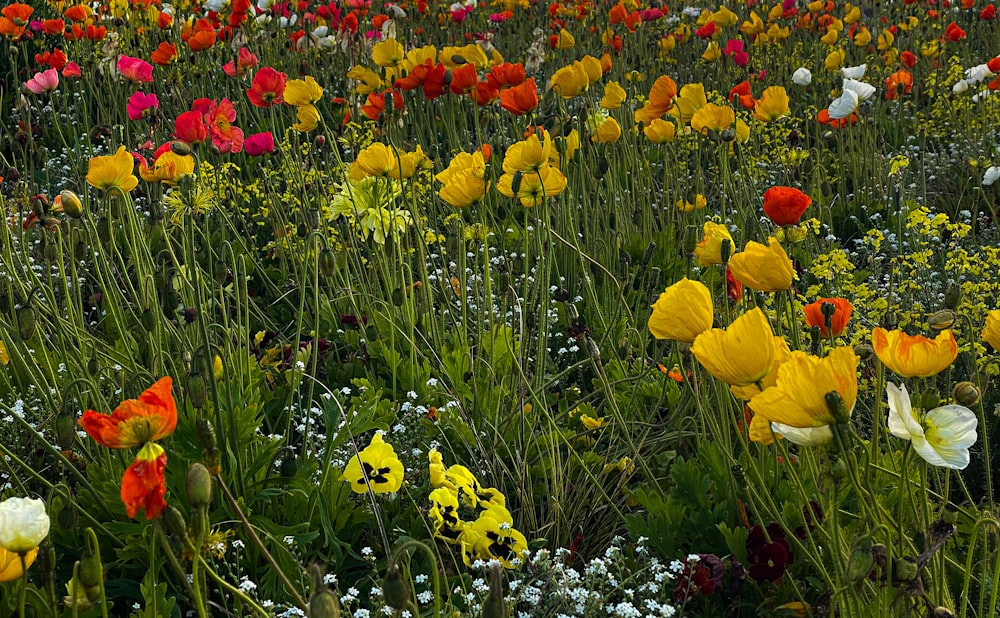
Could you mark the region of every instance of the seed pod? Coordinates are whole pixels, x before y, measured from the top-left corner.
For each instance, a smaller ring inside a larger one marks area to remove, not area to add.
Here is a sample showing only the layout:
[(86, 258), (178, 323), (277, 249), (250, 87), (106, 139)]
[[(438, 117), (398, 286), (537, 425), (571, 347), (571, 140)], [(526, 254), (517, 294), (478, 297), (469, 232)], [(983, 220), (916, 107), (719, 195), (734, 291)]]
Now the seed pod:
[(411, 592), (409, 584), (404, 578), (397, 566), (393, 565), (388, 571), (383, 582), (383, 598), (387, 606), (401, 611), (407, 608), (410, 604)]
[(963, 295), (963, 290), (960, 284), (951, 284), (946, 292), (944, 303), (946, 308), (955, 311), (961, 302)]
[(203, 419), (196, 422), (196, 436), (201, 447), (205, 450), (215, 450), (217, 447), (217, 439), (215, 431), (210, 421)]
[(893, 563), (893, 580), (900, 582), (912, 582), (917, 576), (917, 568), (915, 563), (906, 559), (896, 560)]
[(484, 618), (506, 618), (507, 614), (507, 606), (504, 598), (502, 580), (502, 568), (499, 564), (494, 566), (489, 573), (489, 592), (483, 602), (480, 615)]
[(956, 384), (953, 390), (953, 399), (960, 405), (968, 407), (974, 406), (979, 400), (981, 395), (980, 391), (974, 383), (967, 381), (963, 381)]
[(202, 463), (194, 462), (189, 468), (186, 481), (186, 491), (189, 502), (195, 508), (207, 507), (211, 503), (212, 497), (212, 479), (209, 470)]
[(98, 235), (98, 238), (102, 244), (108, 244), (111, 239), (111, 229), (109, 220), (105, 218), (99, 221), (96, 226)]
[(16, 317), (19, 335), (23, 341), (30, 340), (35, 333), (36, 323), (36, 315), (34, 309), (30, 305), (22, 308), (17, 312)]

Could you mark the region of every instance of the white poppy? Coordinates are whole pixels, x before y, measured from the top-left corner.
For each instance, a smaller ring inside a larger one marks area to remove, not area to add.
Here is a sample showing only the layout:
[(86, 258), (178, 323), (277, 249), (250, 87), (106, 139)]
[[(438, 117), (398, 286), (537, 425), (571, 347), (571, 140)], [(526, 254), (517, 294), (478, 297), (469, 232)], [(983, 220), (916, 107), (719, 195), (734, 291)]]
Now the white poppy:
[(844, 91), (851, 90), (857, 93), (859, 101), (864, 101), (871, 97), (875, 92), (876, 88), (870, 84), (852, 79), (844, 79), (843, 84)]
[(50, 522), (45, 503), (39, 499), (12, 497), (0, 503), (0, 547), (17, 554), (23, 554), (37, 547), (48, 534), (50, 526)]
[(857, 109), (859, 104), (859, 95), (853, 90), (845, 89), (840, 97), (832, 101), (828, 109), (830, 119), (842, 119), (850, 117)]
[(800, 67), (793, 73), (792, 78), (793, 83), (799, 86), (805, 87), (811, 83), (812, 77), (811, 71), (804, 67)]
[(989, 68), (987, 64), (981, 64), (965, 70), (965, 81), (969, 84), (975, 84), (992, 77), (994, 74)]
[(960, 94), (966, 92), (969, 88), (969, 84), (965, 79), (960, 80), (954, 84), (952, 90), (954, 94)]
[(990, 166), (986, 171), (983, 178), (982, 183), (983, 185), (988, 186), (992, 185), (998, 179), (1000, 179), (1000, 167), (996, 166)]
[(977, 431), (978, 420), (973, 412), (964, 406), (956, 405), (941, 406), (928, 411), (921, 419), (916, 416), (911, 406), (910, 398), (904, 384), (902, 388), (888, 382), (887, 391), (889, 408), (888, 429), (896, 437), (910, 441), (915, 451), (926, 461), (932, 465), (956, 469), (965, 469), (970, 461), (969, 449), (978, 439)]
[(832, 431), (829, 425), (817, 427), (799, 428), (793, 427), (779, 423), (772, 422), (771, 427), (774, 433), (782, 435), (786, 439), (795, 444), (801, 446), (821, 446), (830, 442), (833, 437)]
[(865, 63), (861, 65), (852, 67), (846, 67), (841, 69), (843, 77), (846, 79), (855, 79), (855, 80), (863, 78), (865, 74), (867, 66)]

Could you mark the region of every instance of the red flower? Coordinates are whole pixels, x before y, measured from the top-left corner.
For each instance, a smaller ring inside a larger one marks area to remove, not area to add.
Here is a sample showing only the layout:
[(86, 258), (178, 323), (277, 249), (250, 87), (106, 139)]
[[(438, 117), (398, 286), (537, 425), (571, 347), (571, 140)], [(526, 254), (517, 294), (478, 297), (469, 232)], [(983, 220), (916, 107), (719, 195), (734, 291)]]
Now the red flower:
[(66, 28), (64, 20), (60, 18), (61, 19), (47, 19), (42, 22), (42, 29), (45, 34), (54, 35), (63, 34)]
[(445, 91), (445, 79), (446, 69), (443, 64), (437, 63), (426, 75), (423, 82), (423, 91), (426, 99), (431, 100), (435, 99), (443, 95)]
[(497, 99), (499, 93), (498, 89), (487, 81), (478, 81), (472, 94), (478, 106), (485, 106), (491, 103)]
[(134, 447), (164, 438), (173, 432), (177, 423), (177, 409), (171, 392), (172, 379), (168, 376), (162, 378), (144, 392), (137, 398), (124, 401), (109, 415), (90, 410), (85, 411), (79, 422), (80, 426), (96, 441), (105, 447), (117, 449)]
[(502, 90), (499, 95), (502, 108), (516, 115), (523, 115), (533, 110), (537, 107), (539, 102), (536, 82), (534, 78), (530, 78), (519, 85)]
[[(853, 306), (846, 298), (821, 298), (803, 307), (807, 325), (811, 327), (819, 327), (822, 337), (829, 337), (831, 330), (834, 337), (840, 336), (844, 331), (853, 311)], [(828, 306), (826, 310), (830, 315), (829, 319), (824, 313), (824, 306)], [(826, 327), (829, 320), (829, 329)]]
[(393, 90), (388, 90), (382, 93), (370, 93), (367, 98), (366, 103), (362, 106), (361, 110), (364, 115), (370, 119), (377, 121), (380, 117), (385, 108), (386, 104), (390, 102), (393, 107), (397, 111), (403, 109), (403, 98), (400, 92)]
[(151, 53), (151, 61), (155, 64), (163, 66), (171, 63), (177, 59), (178, 53), (175, 45), (165, 42), (161, 42), (159, 46)]
[(736, 303), (740, 302), (743, 297), (743, 284), (735, 278), (728, 266), (726, 267), (726, 285), (727, 295), (731, 302)]
[(250, 87), (246, 92), (251, 103), (256, 107), (265, 108), (283, 102), (283, 95), (287, 80), (287, 75), (270, 67), (264, 67), (255, 74)]
[(275, 147), (273, 134), (269, 131), (251, 135), (247, 137), (244, 142), (244, 148), (246, 153), (250, 156), (254, 157), (272, 153)]
[(783, 528), (778, 524), (772, 524), (767, 527), (766, 535), (762, 526), (753, 526), (746, 542), (747, 555), (750, 566), (747, 574), (756, 581), (768, 581), (775, 583), (781, 579), (785, 571), (786, 565), (794, 562), (794, 557), (792, 553)]
[(995, 5), (991, 3), (984, 8), (979, 14), (979, 18), (985, 20), (991, 20), (995, 18), (996, 14), (996, 10)]
[(732, 88), (729, 93), (728, 99), (731, 103), (734, 98), (738, 98), (740, 105), (747, 109), (755, 109), (755, 100), (752, 94), (749, 80), (744, 80), (744, 81)]
[(895, 100), (899, 94), (907, 95), (911, 93), (914, 79), (912, 74), (903, 68), (887, 76), (885, 83), (885, 96), (887, 100)]
[(812, 201), (810, 197), (796, 188), (779, 186), (768, 189), (764, 195), (763, 211), (776, 225), (784, 226), (797, 224)]
[(198, 111), (188, 111), (179, 115), (175, 121), (175, 128), (174, 137), (191, 145), (204, 142), (208, 134), (208, 128), (205, 123), (203, 113)]
[(166, 487), (164, 474), (167, 461), (166, 451), (156, 443), (149, 442), (140, 451), (133, 462), (125, 472), (122, 479), (120, 496), (130, 518), (135, 518), (140, 509), (144, 509), (146, 520), (158, 518), (166, 507), (165, 497)]
[(908, 50), (904, 51), (900, 54), (900, 60), (902, 64), (911, 69), (914, 67), (917, 61), (917, 56)]
[(944, 36), (949, 42), (956, 42), (966, 38), (966, 32), (954, 22), (950, 22), (945, 29)]
[(514, 64), (508, 63), (503, 63), (493, 67), (486, 77), (486, 78), (495, 88), (499, 89), (517, 86), (525, 82), (526, 74), (523, 64), (519, 63)]
[(468, 63), (459, 67), (452, 71), (452, 79), (449, 88), (451, 93), (461, 95), (472, 91), (478, 82), (478, 74), (475, 65)]

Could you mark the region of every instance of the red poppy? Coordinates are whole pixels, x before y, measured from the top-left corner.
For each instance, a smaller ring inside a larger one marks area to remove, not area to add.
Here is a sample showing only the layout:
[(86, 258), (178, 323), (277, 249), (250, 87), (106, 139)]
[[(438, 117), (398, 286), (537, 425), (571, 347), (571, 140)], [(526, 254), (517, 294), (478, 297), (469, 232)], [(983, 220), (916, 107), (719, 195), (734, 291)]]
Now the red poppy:
[(909, 95), (913, 88), (914, 79), (912, 74), (903, 68), (887, 76), (885, 83), (885, 96), (887, 100), (895, 100), (900, 94), (905, 95)]
[(900, 55), (900, 62), (908, 68), (912, 69), (915, 65), (917, 61), (917, 56), (909, 51), (903, 51)]
[(166, 437), (174, 431), (177, 423), (177, 410), (172, 394), (172, 379), (168, 376), (159, 380), (137, 398), (124, 401), (109, 415), (90, 410), (85, 411), (79, 422), (82, 428), (101, 445), (117, 449), (134, 447)]
[(165, 42), (161, 42), (157, 48), (151, 53), (151, 61), (155, 64), (163, 66), (168, 65), (175, 61), (178, 57), (178, 53), (175, 45)]
[(817, 114), (817, 121), (821, 124), (826, 125), (832, 128), (839, 128), (856, 123), (858, 118), (856, 113), (852, 113), (850, 117), (846, 118), (836, 119), (830, 118), (829, 110), (825, 108)]
[(726, 272), (726, 287), (727, 295), (731, 302), (736, 303), (741, 301), (743, 297), (743, 285), (732, 273), (727, 265)]
[(42, 21), (42, 29), (45, 34), (54, 35), (63, 34), (66, 28), (64, 20), (60, 18), (58, 19), (48, 19)]
[(148, 442), (140, 451), (133, 462), (125, 472), (122, 479), (120, 495), (130, 518), (135, 518), (140, 509), (144, 509), (146, 519), (151, 520), (160, 516), (166, 507), (165, 499), (166, 485), (164, 475), (167, 459), (165, 450), (154, 442)]
[(255, 74), (250, 87), (246, 93), (252, 104), (256, 107), (265, 108), (283, 102), (283, 94), (286, 86), (287, 74), (278, 71), (271, 67), (264, 67)]
[(987, 66), (991, 72), (996, 73), (1000, 73), (1000, 56), (998, 56), (993, 58), (987, 62)]
[(526, 74), (523, 64), (503, 63), (493, 67), (486, 77), (486, 78), (494, 87), (499, 89), (521, 85), (525, 82)]
[(502, 108), (518, 116), (525, 114), (535, 109), (539, 103), (537, 87), (535, 78), (530, 78), (519, 85), (502, 90), (499, 95)]
[(609, 24), (616, 25), (623, 23), (628, 13), (624, 5), (618, 3), (608, 12)]
[(63, 15), (72, 22), (84, 22), (89, 16), (87, 7), (82, 4), (77, 4), (67, 9)]
[(491, 103), (497, 99), (499, 93), (498, 89), (487, 81), (478, 81), (475, 88), (471, 93), (478, 106), (485, 106)]
[(949, 42), (956, 42), (966, 38), (966, 32), (954, 22), (950, 22), (945, 29), (944, 36)]
[[(846, 298), (821, 298), (803, 307), (807, 325), (811, 327), (819, 327), (822, 337), (829, 337), (831, 332), (834, 337), (840, 336), (844, 331), (853, 311), (853, 306)], [(823, 307), (826, 306), (826, 312), (830, 314), (828, 319)], [(826, 326), (829, 318), (829, 328)]]
[(732, 88), (729, 93), (728, 99), (731, 103), (734, 98), (738, 97), (740, 105), (747, 109), (754, 109), (755, 105), (755, 100), (752, 94), (749, 80), (744, 80), (744, 81)]
[[(366, 103), (362, 106), (361, 110), (364, 115), (370, 119), (376, 121), (380, 118), (387, 104), (391, 104), (396, 111), (403, 109), (403, 100), (402, 93), (395, 90), (388, 90), (382, 93), (370, 93), (367, 98)], [(387, 101), (387, 96), (390, 101)]]
[(443, 95), (445, 91), (445, 81), (446, 69), (443, 64), (437, 63), (427, 74), (424, 79), (422, 88), (426, 99), (431, 100), (435, 99)]
[(452, 71), (452, 78), (449, 87), (451, 93), (461, 95), (472, 91), (478, 82), (478, 74), (475, 65), (468, 63), (460, 66)]
[(985, 20), (991, 20), (995, 18), (996, 14), (996, 10), (995, 5), (991, 3), (984, 8), (979, 14), (979, 18)]
[(35, 55), (36, 64), (46, 65), (59, 71), (66, 67), (68, 60), (66, 55), (62, 50), (57, 48), (51, 52), (48, 51)]
[(782, 226), (793, 225), (798, 223), (802, 215), (811, 203), (811, 198), (800, 190), (789, 187), (779, 186), (768, 189), (764, 195), (763, 211), (777, 225)]
[(179, 115), (175, 121), (175, 128), (174, 137), (190, 145), (201, 143), (206, 140), (208, 133), (208, 128), (205, 122), (203, 113), (199, 111), (188, 111)]

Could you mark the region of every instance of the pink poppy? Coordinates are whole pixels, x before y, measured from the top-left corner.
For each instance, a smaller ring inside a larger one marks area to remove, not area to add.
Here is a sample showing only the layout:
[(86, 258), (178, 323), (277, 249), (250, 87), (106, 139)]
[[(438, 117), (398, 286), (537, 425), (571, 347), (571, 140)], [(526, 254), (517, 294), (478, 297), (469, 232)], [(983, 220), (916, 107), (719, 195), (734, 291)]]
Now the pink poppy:
[(255, 68), (259, 63), (258, 58), (246, 48), (244, 47), (239, 49), (237, 61), (231, 61), (223, 65), (223, 70), (228, 77), (237, 77), (242, 75), (250, 69)]
[(742, 40), (730, 39), (722, 52), (731, 58), (737, 66), (743, 67), (748, 63), (749, 57), (747, 53), (743, 51), (744, 45)]
[(30, 91), (35, 94), (41, 94), (45, 92), (53, 90), (58, 87), (59, 81), (59, 75), (57, 69), (51, 68), (37, 73), (23, 85)]
[(137, 91), (131, 95), (127, 105), (127, 111), (128, 115), (131, 120), (139, 120), (150, 116), (158, 107), (158, 99), (156, 95)]
[(243, 131), (239, 128), (232, 125), (236, 117), (236, 111), (231, 101), (225, 98), (220, 101), (204, 98), (193, 101), (192, 110), (203, 113), (204, 122), (211, 137), (211, 144), (222, 153), (237, 153), (242, 151), (244, 138)]
[(244, 142), (244, 148), (246, 153), (250, 156), (254, 157), (273, 153), (275, 147), (273, 134), (271, 132), (255, 133), (247, 137)]
[(71, 61), (64, 67), (62, 71), (62, 75), (67, 78), (73, 78), (80, 77), (82, 73), (81, 69), (77, 63)]
[(123, 55), (118, 60), (117, 67), (122, 76), (127, 80), (138, 83), (147, 83), (153, 81), (152, 72), (153, 68), (151, 64), (141, 59)]

